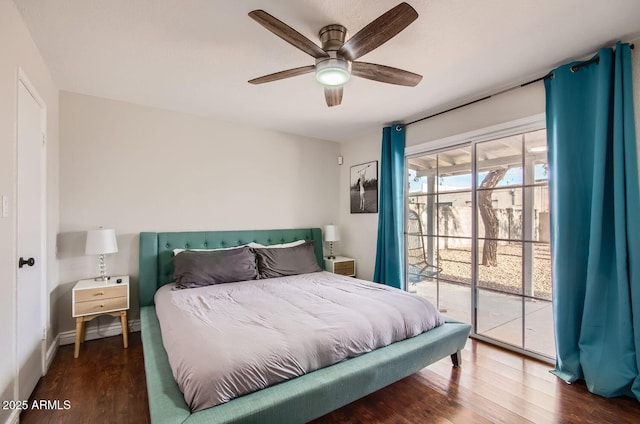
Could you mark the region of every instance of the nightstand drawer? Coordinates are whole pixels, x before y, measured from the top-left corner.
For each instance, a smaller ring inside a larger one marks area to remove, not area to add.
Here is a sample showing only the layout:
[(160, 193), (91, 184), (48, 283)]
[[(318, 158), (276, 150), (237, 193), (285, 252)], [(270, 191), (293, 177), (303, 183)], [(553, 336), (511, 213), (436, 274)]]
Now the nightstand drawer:
[(75, 307), (75, 315), (83, 315), (99, 313), (110, 311), (125, 309), (127, 308), (127, 297), (120, 297), (80, 302), (76, 302)]
[(128, 287), (123, 285), (124, 286), (114, 286), (77, 290), (75, 293), (75, 301), (78, 302), (92, 301), (97, 300), (114, 298), (127, 296), (127, 291)]
[(355, 265), (354, 261), (346, 261), (342, 262), (336, 262), (334, 265), (334, 273), (337, 274), (350, 276), (348, 275), (354, 275), (355, 273)]

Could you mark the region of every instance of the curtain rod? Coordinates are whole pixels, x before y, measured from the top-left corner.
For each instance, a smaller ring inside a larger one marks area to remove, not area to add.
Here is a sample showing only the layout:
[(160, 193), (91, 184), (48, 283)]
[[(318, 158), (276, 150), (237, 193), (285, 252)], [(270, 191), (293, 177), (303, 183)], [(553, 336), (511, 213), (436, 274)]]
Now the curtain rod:
[[(443, 114), (483, 101), (504, 93), (518, 88), (522, 88), (529, 85), (549, 78), (553, 78), (553, 72), (549, 72), (543, 76), (534, 79), (524, 83), (517, 85), (483, 97), (448, 109), (410, 122), (402, 125), (406, 126), (405, 127)], [(572, 66), (571, 69), (574, 72), (580, 68), (588, 65), (592, 63), (599, 63), (599, 58), (597, 56), (591, 59)], [(630, 44), (630, 48), (633, 50), (635, 48), (634, 44)]]

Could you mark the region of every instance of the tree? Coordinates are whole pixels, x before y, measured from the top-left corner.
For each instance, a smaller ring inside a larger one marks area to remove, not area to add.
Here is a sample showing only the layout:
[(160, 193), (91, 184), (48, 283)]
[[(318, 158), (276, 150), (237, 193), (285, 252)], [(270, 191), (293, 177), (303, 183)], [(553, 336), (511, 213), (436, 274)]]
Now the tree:
[(493, 189), (504, 176), (508, 169), (504, 168), (489, 171), (483, 180), (478, 191), (478, 206), (485, 230), (485, 237), (482, 256), (482, 266), (497, 266), (497, 240), (499, 233), (499, 222), (492, 204), (492, 197)]

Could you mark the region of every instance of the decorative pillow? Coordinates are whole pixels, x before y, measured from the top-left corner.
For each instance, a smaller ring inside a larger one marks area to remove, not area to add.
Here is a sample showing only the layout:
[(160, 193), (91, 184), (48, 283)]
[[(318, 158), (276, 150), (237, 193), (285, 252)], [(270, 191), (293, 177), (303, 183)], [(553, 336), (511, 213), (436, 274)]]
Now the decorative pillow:
[(182, 251), (173, 258), (174, 272), (174, 281), (179, 289), (193, 288), (216, 284), (257, 279), (256, 261), (254, 252), (246, 246), (240, 248), (212, 251)]
[(304, 244), (307, 241), (303, 240), (297, 240), (297, 241), (286, 243), (270, 245), (263, 245), (259, 243), (253, 242), (252, 242), (246, 245), (252, 248), (285, 248), (292, 247)]
[(310, 241), (296, 246), (283, 248), (257, 248), (253, 249), (256, 255), (259, 278), (270, 278), (302, 274), (323, 271), (318, 264), (315, 254), (315, 241)]

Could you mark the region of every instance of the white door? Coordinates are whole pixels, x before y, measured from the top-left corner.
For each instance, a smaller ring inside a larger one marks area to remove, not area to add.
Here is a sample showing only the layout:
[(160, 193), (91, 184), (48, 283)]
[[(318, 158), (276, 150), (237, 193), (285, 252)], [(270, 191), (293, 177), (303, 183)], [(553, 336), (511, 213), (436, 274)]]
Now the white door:
[(43, 373), (43, 306), (42, 302), (44, 261), (43, 212), (43, 188), (44, 109), (21, 79), (18, 83), (17, 166), (17, 298), (17, 327), (18, 399), (28, 399), (36, 384)]

